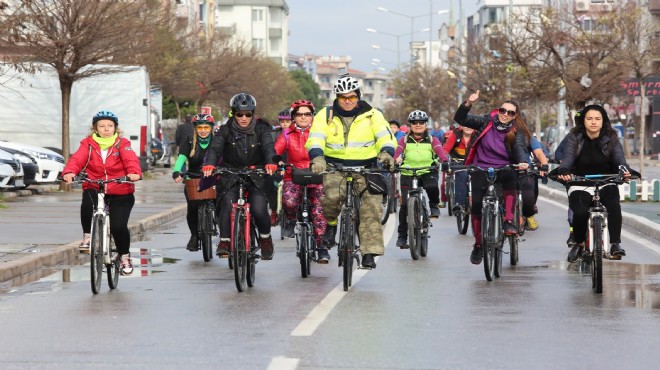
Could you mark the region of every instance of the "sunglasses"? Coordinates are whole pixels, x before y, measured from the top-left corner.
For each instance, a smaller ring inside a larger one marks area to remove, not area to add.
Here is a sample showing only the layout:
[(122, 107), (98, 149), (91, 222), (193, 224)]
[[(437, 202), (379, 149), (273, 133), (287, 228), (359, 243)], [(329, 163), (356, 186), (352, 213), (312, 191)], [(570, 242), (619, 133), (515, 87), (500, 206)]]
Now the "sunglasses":
[(337, 94), (337, 98), (338, 100), (342, 100), (345, 102), (349, 101), (351, 102), (355, 102), (359, 99), (357, 95), (348, 96), (338, 95)]
[(517, 112), (510, 110), (504, 109), (506, 108), (500, 107), (498, 111), (499, 113), (504, 115), (505, 114), (511, 117), (514, 117), (517, 113)]
[(245, 116), (245, 117), (250, 118), (254, 115), (251, 113), (235, 113), (234, 115), (237, 117), (241, 118)]
[(195, 126), (195, 129), (198, 130), (210, 130), (212, 126), (210, 124), (206, 123), (202, 124), (199, 124)]
[(298, 113), (295, 113), (296, 117), (309, 117), (313, 116), (312, 112), (302, 112)]
[(412, 121), (414, 122), (410, 122), (411, 127), (413, 125), (426, 125), (426, 122), (420, 121)]

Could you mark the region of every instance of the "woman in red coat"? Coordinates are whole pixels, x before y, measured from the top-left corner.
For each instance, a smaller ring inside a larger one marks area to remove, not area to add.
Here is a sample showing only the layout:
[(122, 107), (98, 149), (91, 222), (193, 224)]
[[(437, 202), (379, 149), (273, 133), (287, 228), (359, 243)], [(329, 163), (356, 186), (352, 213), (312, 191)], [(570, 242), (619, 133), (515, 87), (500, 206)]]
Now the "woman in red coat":
[[(284, 130), (275, 143), (275, 150), (278, 155), (287, 154), (289, 163), (298, 168), (309, 169), (310, 161), (305, 145), (314, 116), (314, 107), (311, 101), (303, 100), (297, 100), (291, 104), (291, 114), (295, 124)], [(314, 231), (317, 247), (317, 262), (326, 265), (331, 257), (321, 241), (327, 225), (321, 205), (321, 198), (323, 194), (323, 184), (317, 185), (308, 185), (308, 194), (311, 206), (311, 213), (310, 218), (314, 225)], [(301, 201), (303, 190), (301, 185), (297, 185), (292, 182), (291, 175), (288, 171), (284, 174), (283, 182), (282, 204), (287, 220), (286, 228), (291, 235), (295, 225), (297, 208)]]
[[(109, 111), (100, 111), (93, 117), (92, 134), (81, 141), (79, 149), (72, 155), (63, 171), (63, 180), (71, 184), (76, 175), (82, 172), (86, 172), (89, 179), (111, 179), (126, 176), (132, 181), (137, 181), (141, 178), (142, 173), (138, 157), (131, 148), (129, 140), (119, 136), (117, 115)], [(107, 184), (105, 200), (109, 207), (110, 221), (110, 231), (115, 242), (121, 263), (121, 274), (126, 275), (133, 273), (133, 268), (129, 253), (130, 243), (130, 233), (128, 227), (128, 221), (135, 201), (134, 194), (135, 188), (133, 182)], [(84, 235), (80, 248), (82, 252), (89, 251), (91, 225), (94, 208), (97, 202), (97, 185), (86, 182), (83, 185), (83, 191), (81, 209), (81, 223)]]

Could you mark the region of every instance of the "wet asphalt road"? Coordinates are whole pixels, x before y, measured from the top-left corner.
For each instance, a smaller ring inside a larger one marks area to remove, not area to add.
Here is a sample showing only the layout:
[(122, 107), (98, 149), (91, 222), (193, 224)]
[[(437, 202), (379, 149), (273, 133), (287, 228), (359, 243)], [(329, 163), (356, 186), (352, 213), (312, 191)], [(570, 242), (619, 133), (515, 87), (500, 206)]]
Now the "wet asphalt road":
[(510, 267), (505, 259), (503, 277), (487, 283), (481, 266), (471, 265), (468, 260), (472, 237), (457, 235), (454, 220), (445, 214), (433, 224), (428, 257), (414, 262), (407, 251), (394, 248), (394, 219), (386, 227), (386, 255), (379, 258), (377, 270), (356, 272), (354, 286), (345, 294), (341, 289), (341, 270), (337, 267), (335, 254), (329, 265), (314, 265), (309, 279), (301, 279), (292, 239), (276, 242), (275, 259), (258, 263), (256, 287), (238, 294), (226, 260), (203, 261), (200, 253), (188, 253), (184, 247), (189, 235), (183, 217), (162, 226), (132, 244), (132, 253), (145, 258), (134, 260), (139, 266), (131, 277), (121, 277), (118, 290), (109, 291), (105, 283), (100, 295), (90, 294), (88, 266), (63, 266), (64, 271), (0, 295), (0, 369), (102, 369), (106, 368), (147, 369), (266, 369), (550, 369), (573, 368), (602, 369), (655, 368), (660, 358), (660, 243), (642, 238), (630, 229), (623, 232), (623, 245), (629, 255), (621, 261), (606, 261), (603, 295), (592, 294), (590, 274), (567, 262), (565, 207), (557, 202), (539, 201), (539, 231), (525, 233), (518, 266)]

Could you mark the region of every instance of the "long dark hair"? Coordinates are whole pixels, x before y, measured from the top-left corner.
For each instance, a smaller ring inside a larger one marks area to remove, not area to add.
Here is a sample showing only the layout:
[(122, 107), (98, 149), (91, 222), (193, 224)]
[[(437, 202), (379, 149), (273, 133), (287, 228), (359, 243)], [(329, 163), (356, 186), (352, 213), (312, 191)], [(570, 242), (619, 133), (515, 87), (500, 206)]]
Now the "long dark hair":
[(508, 103), (514, 105), (517, 113), (514, 120), (514, 128), (508, 131), (505, 137), (505, 143), (509, 148), (513, 148), (516, 132), (518, 131), (522, 132), (525, 137), (527, 143), (529, 143), (531, 139), (531, 135), (528, 129), (525, 121), (522, 114), (519, 103), (513, 100), (507, 100), (502, 103)]
[(600, 136), (609, 136), (614, 139), (618, 139), (617, 131), (613, 128), (610, 121), (607, 113), (605, 109), (599, 105), (593, 104), (585, 107), (576, 114), (575, 119), (575, 127), (571, 129), (571, 133), (576, 134), (581, 133), (586, 136), (586, 128), (584, 123), (584, 119), (587, 112), (593, 110), (600, 112), (603, 118), (602, 122), (602, 126)]

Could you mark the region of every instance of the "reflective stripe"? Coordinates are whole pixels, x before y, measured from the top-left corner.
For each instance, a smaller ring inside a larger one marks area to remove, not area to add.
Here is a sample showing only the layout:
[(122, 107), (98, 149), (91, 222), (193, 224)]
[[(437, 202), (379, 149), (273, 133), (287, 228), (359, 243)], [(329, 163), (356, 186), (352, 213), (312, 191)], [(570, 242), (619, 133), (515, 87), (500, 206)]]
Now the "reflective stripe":
[(384, 129), (375, 134), (376, 138), (379, 139), (383, 137), (383, 136), (390, 135), (390, 131), (386, 129)]
[(343, 149), (344, 147), (344, 145), (339, 143), (340, 144), (333, 144), (326, 142), (326, 147), (332, 149)]
[(348, 148), (355, 148), (368, 147), (374, 145), (375, 145), (375, 141), (373, 140), (366, 142), (349, 142), (347, 145)]
[(322, 132), (312, 132), (310, 131), (309, 137), (308, 139), (316, 138), (319, 139), (326, 140), (327, 138), (327, 136)]

